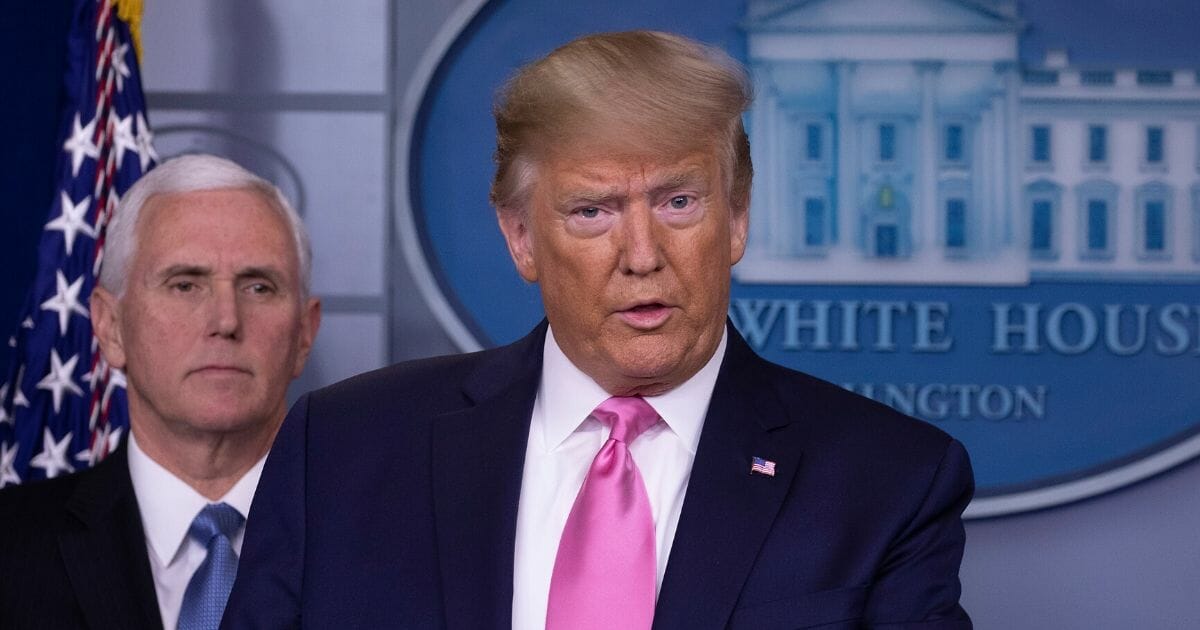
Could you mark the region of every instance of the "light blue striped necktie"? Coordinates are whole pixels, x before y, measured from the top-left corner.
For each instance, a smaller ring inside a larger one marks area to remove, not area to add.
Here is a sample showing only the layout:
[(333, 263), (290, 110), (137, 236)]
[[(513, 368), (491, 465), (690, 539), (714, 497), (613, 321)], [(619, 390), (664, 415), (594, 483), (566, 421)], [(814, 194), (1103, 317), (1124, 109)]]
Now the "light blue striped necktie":
[(233, 535), (244, 522), (244, 517), (233, 507), (225, 503), (207, 505), (194, 519), (189, 529), (189, 536), (207, 549), (207, 556), (192, 575), (185, 591), (178, 620), (178, 630), (214, 630), (218, 627), (236, 576), (238, 559), (230, 540)]

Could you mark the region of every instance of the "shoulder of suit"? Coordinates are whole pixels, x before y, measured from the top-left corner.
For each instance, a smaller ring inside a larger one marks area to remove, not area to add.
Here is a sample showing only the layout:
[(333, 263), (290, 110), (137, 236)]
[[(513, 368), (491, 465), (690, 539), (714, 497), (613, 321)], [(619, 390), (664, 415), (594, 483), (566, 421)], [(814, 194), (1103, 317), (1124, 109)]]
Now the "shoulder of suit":
[(886, 405), (809, 374), (765, 361), (761, 373), (764, 379), (771, 381), (777, 394), (789, 409), (793, 409), (812, 425), (810, 431), (815, 434), (850, 439), (861, 446), (876, 444), (881, 448), (912, 448), (927, 449), (941, 455), (953, 438), (941, 429), (925, 421), (914, 418)]
[(498, 351), (492, 350), (464, 354), (448, 355), (402, 362), (360, 374), (312, 392), (312, 397), (330, 400), (354, 400), (382, 396), (390, 398), (407, 394), (429, 394), (431, 390), (456, 384), (474, 369), (485, 356)]
[(7, 487), (0, 491), (0, 533), (0, 544), (20, 542), (19, 532), (43, 532), (55, 529), (62, 523), (66, 513), (65, 509), (81, 481), (97, 475), (96, 470), (87, 470), (76, 473)]

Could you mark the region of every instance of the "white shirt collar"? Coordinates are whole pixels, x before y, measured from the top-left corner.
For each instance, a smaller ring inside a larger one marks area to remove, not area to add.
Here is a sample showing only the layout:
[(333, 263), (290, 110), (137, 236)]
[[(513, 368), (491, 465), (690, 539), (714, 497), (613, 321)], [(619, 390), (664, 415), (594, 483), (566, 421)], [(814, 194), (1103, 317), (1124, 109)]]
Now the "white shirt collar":
[[(568, 359), (555, 340), (552, 328), (548, 328), (543, 355), (543, 366), (538, 394), (544, 412), (541, 416), (544, 442), (548, 451), (556, 448), (583, 423), (595, 407), (611, 396), (603, 388)], [(661, 395), (645, 397), (646, 401), (657, 411), (667, 425), (694, 455), (697, 449), (704, 420), (727, 345), (727, 330), (723, 329), (718, 347), (703, 367), (687, 381)], [(536, 423), (540, 420), (536, 417), (532, 420)]]
[[(186, 540), (187, 533), (193, 519), (210, 501), (151, 458), (139, 447), (132, 431), (130, 430), (128, 450), (129, 471), (139, 507), (143, 528), (150, 547), (163, 565), (170, 565)], [(247, 515), (265, 462), (265, 455), (219, 500), (211, 503), (226, 503), (238, 510), (243, 516)]]

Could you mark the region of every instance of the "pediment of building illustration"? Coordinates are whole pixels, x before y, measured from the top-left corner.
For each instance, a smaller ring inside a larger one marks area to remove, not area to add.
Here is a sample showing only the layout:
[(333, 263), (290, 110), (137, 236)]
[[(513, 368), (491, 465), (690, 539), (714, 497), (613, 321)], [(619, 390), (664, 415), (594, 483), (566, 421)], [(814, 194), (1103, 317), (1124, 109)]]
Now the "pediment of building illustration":
[(943, 33), (979, 32), (1016, 32), (1022, 25), (1016, 14), (1015, 3), (1011, 0), (750, 0), (742, 27), (749, 32), (785, 31), (790, 32), (920, 32)]

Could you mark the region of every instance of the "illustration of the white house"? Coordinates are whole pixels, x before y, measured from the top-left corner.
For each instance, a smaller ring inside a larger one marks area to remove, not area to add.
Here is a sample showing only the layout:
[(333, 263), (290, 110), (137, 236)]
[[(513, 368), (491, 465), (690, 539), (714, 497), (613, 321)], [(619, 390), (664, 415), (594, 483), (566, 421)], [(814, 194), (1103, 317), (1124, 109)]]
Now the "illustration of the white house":
[(1200, 86), (1197, 68), (1074, 67), (1067, 50), (1051, 50), (1036, 68), (1019, 63), (1018, 46), (1024, 25), (1012, 0), (750, 0), (745, 21), (748, 61), (758, 98), (747, 120), (756, 172), (752, 201), (752, 232), (746, 256), (733, 272), (741, 282), (1018, 285), (1042, 278), (1175, 280), (1200, 278)]

